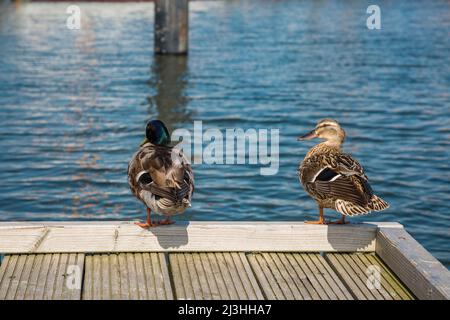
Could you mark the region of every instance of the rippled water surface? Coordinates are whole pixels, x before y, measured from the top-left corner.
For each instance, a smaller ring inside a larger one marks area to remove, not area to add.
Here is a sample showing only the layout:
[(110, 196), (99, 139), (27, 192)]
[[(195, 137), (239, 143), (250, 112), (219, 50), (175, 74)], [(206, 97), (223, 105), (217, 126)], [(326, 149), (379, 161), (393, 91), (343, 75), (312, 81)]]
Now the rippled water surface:
[(326, 117), (337, 118), (347, 131), (346, 149), (362, 162), (376, 192), (392, 204), (387, 211), (351, 220), (398, 221), (419, 241), (446, 265), (450, 265), (449, 169), (450, 125), (450, 10), (448, 2), (438, 1), (431, 3), (378, 1), (382, 11), (382, 30), (370, 31), (365, 27), (367, 1), (220, 1), (216, 2), (191, 2), (190, 7), (190, 53), (188, 57), (153, 57), (153, 3), (81, 3), (82, 29), (78, 31), (66, 29), (66, 3), (44, 3), (0, 4), (0, 220), (71, 220), (136, 219), (145, 217), (144, 208), (129, 192), (126, 174), (127, 162), (142, 140), (145, 123), (149, 118), (160, 118), (173, 128), (192, 128), (194, 120), (202, 120), (205, 128), (280, 129), (280, 170), (275, 176), (261, 176), (256, 165), (194, 165), (196, 185), (193, 207), (179, 219), (210, 220), (300, 220), (316, 218), (316, 205), (299, 186), (296, 174), (297, 165), (312, 144), (296, 142), (296, 137), (312, 128), (317, 120)]

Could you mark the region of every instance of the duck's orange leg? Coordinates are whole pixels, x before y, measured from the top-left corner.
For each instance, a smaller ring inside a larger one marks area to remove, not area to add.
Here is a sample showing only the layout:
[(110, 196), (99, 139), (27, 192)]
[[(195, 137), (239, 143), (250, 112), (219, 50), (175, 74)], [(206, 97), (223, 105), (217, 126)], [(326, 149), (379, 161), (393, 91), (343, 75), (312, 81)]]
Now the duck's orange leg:
[(305, 221), (306, 224), (326, 224), (326, 223), (323, 217), (323, 207), (319, 205), (319, 220), (313, 221)]
[(154, 227), (164, 225), (170, 225), (175, 223), (175, 221), (172, 221), (168, 216), (165, 220), (159, 221), (151, 221), (151, 211), (148, 207), (147, 210), (147, 219), (145, 223), (137, 222), (135, 222), (135, 224), (142, 228), (147, 229), (151, 227)]
[(150, 208), (147, 208), (147, 219), (145, 223), (137, 222), (135, 222), (135, 224), (142, 228), (147, 229), (151, 227), (157, 226), (158, 224), (153, 223), (151, 220), (151, 212)]

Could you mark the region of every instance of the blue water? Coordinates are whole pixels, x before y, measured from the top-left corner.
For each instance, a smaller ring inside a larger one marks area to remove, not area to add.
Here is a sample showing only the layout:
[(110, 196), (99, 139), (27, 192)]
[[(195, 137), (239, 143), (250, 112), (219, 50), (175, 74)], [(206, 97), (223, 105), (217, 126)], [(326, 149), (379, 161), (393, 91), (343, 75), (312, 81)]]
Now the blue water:
[[(206, 128), (280, 129), (280, 167), (277, 175), (261, 176), (256, 165), (194, 165), (196, 184), (193, 207), (178, 219), (207, 220), (302, 220), (316, 218), (316, 206), (299, 185), (296, 173), (297, 165), (312, 144), (296, 142), (296, 137), (312, 128), (318, 119), (330, 116), (339, 120), (348, 133), (345, 148), (364, 165), (375, 192), (391, 203), (391, 209), (352, 221), (399, 221), (422, 244), (448, 267), (450, 263), (450, 194), (449, 190), (450, 104), (450, 6), (448, 2), (376, 1), (381, 8), (382, 30), (366, 29), (366, 8), (371, 3), (363, 1), (216, 1), (190, 3), (190, 51), (188, 57), (153, 57), (153, 3), (79, 3), (82, 13), (82, 30), (66, 29), (66, 3), (0, 3), (0, 220), (81, 220), (142, 219), (145, 214), (143, 206), (130, 195), (126, 175), (127, 162), (142, 140), (145, 123), (149, 118), (161, 118), (171, 127), (192, 129), (193, 120), (201, 120)], [(333, 212), (327, 211), (329, 218), (338, 218)]]

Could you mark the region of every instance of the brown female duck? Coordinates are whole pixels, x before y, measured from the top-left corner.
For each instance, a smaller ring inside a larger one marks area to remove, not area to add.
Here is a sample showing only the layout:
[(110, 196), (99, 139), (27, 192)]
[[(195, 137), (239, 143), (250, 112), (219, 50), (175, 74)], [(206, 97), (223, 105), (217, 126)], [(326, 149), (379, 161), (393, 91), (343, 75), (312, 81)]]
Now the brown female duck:
[(345, 132), (340, 126), (338, 122), (332, 119), (324, 119), (317, 124), (314, 130), (298, 138), (298, 140), (307, 140), (315, 138), (319, 138), (325, 141), (311, 148), (299, 166), (299, 177), (301, 183), (310, 196), (314, 198), (317, 202), (319, 207), (319, 220), (315, 221), (307, 221), (307, 223), (321, 224), (325, 223), (323, 216), (323, 208), (331, 208), (342, 214), (342, 219), (332, 223), (345, 224), (345, 216), (361, 215), (370, 213), (372, 211), (380, 211), (389, 207), (388, 203), (375, 195), (370, 186), (366, 175), (362, 166), (350, 155), (342, 152), (341, 147), (345, 138)]

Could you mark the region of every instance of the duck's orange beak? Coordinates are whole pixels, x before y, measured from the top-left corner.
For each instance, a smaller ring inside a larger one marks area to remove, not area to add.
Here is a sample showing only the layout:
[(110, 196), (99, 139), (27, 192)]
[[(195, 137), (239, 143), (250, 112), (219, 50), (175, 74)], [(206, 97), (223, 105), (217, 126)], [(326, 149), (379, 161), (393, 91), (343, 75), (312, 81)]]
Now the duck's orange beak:
[(297, 138), (298, 141), (307, 140), (309, 140), (317, 137), (317, 133), (316, 135), (315, 129), (311, 131), (304, 135)]

